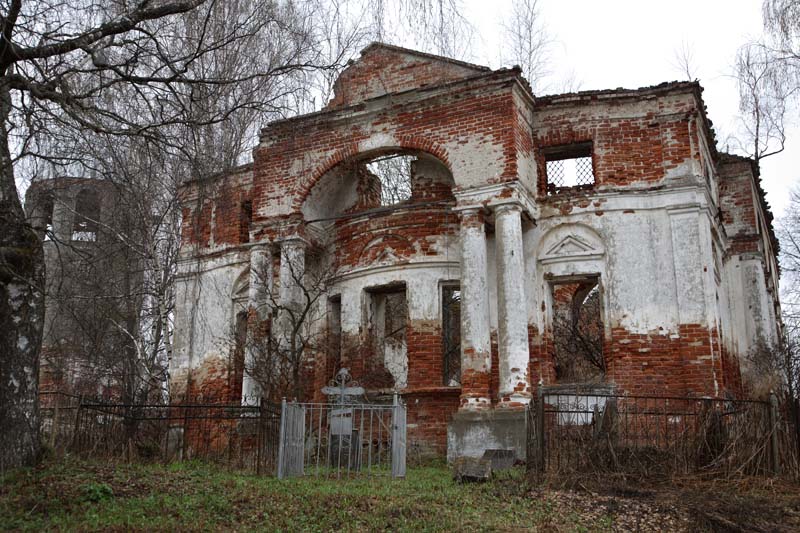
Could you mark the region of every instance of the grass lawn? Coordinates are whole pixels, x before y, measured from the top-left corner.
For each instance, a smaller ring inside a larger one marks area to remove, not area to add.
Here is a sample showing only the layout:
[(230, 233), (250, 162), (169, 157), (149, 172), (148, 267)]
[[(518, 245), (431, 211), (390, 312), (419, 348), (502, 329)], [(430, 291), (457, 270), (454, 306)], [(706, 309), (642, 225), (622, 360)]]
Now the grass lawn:
[(520, 470), (506, 472), (490, 483), (459, 485), (452, 481), (449, 470), (443, 465), (410, 469), (407, 480), (363, 479), (340, 481), (307, 478), (282, 481), (273, 478), (229, 472), (204, 463), (180, 463), (169, 465), (112, 464), (67, 459), (9, 473), (0, 482), (0, 530), (208, 530), (363, 531), (367, 530), (422, 531), (485, 530), (600, 531), (609, 529), (610, 519), (604, 516), (588, 519), (577, 512), (563, 512), (546, 499), (531, 497)]

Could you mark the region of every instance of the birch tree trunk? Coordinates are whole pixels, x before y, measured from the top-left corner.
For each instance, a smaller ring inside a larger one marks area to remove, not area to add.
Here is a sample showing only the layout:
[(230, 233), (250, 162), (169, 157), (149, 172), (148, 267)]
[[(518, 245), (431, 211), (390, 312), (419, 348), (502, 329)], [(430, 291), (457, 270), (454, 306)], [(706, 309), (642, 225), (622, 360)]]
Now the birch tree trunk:
[(42, 288), (44, 280), (44, 259), (41, 241), (26, 219), (15, 185), (13, 165), (9, 147), (8, 121), (11, 105), (11, 97), (7, 78), (3, 76), (0, 80), (0, 473), (10, 468), (32, 464), (37, 458), (40, 450), (38, 397), (39, 355), (43, 323), (44, 305)]

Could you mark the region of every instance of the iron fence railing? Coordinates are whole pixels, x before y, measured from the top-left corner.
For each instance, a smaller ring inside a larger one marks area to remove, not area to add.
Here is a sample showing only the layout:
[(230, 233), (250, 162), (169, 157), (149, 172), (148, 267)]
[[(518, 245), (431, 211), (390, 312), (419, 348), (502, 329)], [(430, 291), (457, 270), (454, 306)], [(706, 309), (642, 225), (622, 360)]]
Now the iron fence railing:
[(306, 475), (321, 477), (383, 476), (404, 477), (406, 464), (406, 408), (395, 398), (394, 404), (339, 403), (304, 403), (284, 402), (279, 455), (278, 477), (282, 478)]
[(716, 475), (762, 475), (783, 473), (798, 476), (798, 446), (793, 418), (783, 415), (774, 397), (772, 401), (714, 399), (670, 396), (634, 396), (592, 391), (549, 391), (544, 386), (528, 412), (528, 467), (540, 473), (562, 474), (572, 472), (608, 472), (643, 475), (665, 475), (695, 473), (712, 473)]
[(201, 398), (166, 404), (126, 404), (71, 396), (68, 403), (63, 402), (64, 394), (58, 402), (51, 400), (52, 394), (44, 394), (42, 402), (42, 434), (55, 450), (67, 450), (83, 456), (170, 461), (177, 460), (200, 459), (223, 463), (231, 467), (262, 473), (274, 473), (276, 467), (281, 414), (279, 405), (253, 398), (241, 403), (209, 403)]

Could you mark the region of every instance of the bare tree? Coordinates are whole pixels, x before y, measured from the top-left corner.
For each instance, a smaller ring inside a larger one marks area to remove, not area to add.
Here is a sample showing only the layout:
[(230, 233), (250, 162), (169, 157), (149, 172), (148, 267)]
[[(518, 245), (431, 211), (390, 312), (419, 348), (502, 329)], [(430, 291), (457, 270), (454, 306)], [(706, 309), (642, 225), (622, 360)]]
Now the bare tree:
[(680, 46), (674, 50), (674, 55), (672, 63), (673, 68), (680, 73), (683, 78), (688, 81), (692, 81), (696, 79), (696, 67), (695, 63), (696, 59), (694, 53), (693, 47), (686, 40), (682, 40)]
[(601, 296), (597, 282), (574, 285), (574, 293), (568, 302), (558, 302), (554, 310), (552, 331), (553, 335), (556, 376), (560, 381), (580, 383), (601, 381), (604, 377), (606, 369), (603, 351), (604, 331), (601, 310)]
[(772, 38), (771, 48), (775, 53), (775, 60), (786, 62), (794, 70), (795, 82), (797, 84), (800, 65), (800, 4), (795, 0), (764, 0), (762, 8), (765, 29)]
[(503, 22), (502, 26), (509, 56), (505, 60), (510, 61), (522, 68), (523, 74), (529, 82), (534, 92), (544, 90), (546, 86), (545, 79), (550, 75), (552, 38), (548, 34), (540, 11), (539, 0), (513, 0), (511, 6), (511, 12), (508, 20)]
[(736, 59), (735, 75), (739, 89), (739, 108), (741, 113), (740, 122), (742, 133), (738, 148), (757, 162), (766, 157), (777, 154), (784, 150), (787, 110), (796, 91), (788, 83), (785, 70), (780, 63), (776, 62), (770, 50), (764, 43), (754, 42), (745, 45), (739, 49)]
[(437, 54), (458, 59), (468, 59), (472, 51), (473, 28), (464, 15), (465, 10), (461, 0), (365, 0), (366, 14), (372, 18), (372, 38), (379, 41), (401, 44)]
[(268, 317), (267, 330), (258, 335), (249, 332), (247, 341), (244, 372), (258, 384), (261, 396), (275, 400), (285, 397), (301, 398), (303, 394), (302, 372), (304, 363), (329, 349), (325, 327), (327, 294), (336, 273), (329, 254), (316, 250), (303, 260), (284, 252), (280, 261), (286, 266), (280, 270), (290, 279), (280, 280), (280, 285), (290, 285), (296, 297), (286, 299), (279, 289), (270, 285), (272, 264), (263, 264), (261, 272), (255, 272), (255, 277), (266, 289), (266, 294), (256, 311), (262, 316)]
[[(24, 173), (40, 173), (42, 169), (80, 167), (84, 176), (103, 159), (87, 162), (80, 150), (76, 155), (55, 147), (87, 146), (93, 135), (113, 139), (136, 139), (175, 154), (183, 154), (192, 165), (188, 171), (198, 177), (221, 169), (216, 162), (193, 156), (214, 153), (217, 147), (226, 146), (231, 162), (241, 155), (235, 149), (247, 143), (215, 125), (231, 119), (233, 110), (264, 109), (262, 83), (278, 86), (292, 74), (327, 66), (318, 52), (312, 2), (220, 2), (213, 0), (145, 0), (133, 4), (120, 0), (93, 3), (89, 0), (7, 0), (0, 8), (0, 206), (0, 224), (5, 230), (0, 237), (0, 453), (0, 469), (32, 462), (38, 453), (37, 377), (42, 325), (44, 268), (41, 241), (24, 216), (15, 180)], [(250, 49), (258, 58), (265, 47), (272, 51), (269, 63), (252, 70), (221, 57), (229, 51)], [(216, 12), (235, 8), (243, 10), (224, 18), (227, 24), (211, 24)], [(281, 98), (271, 98), (267, 105), (280, 109)], [(256, 128), (248, 117), (241, 122)]]

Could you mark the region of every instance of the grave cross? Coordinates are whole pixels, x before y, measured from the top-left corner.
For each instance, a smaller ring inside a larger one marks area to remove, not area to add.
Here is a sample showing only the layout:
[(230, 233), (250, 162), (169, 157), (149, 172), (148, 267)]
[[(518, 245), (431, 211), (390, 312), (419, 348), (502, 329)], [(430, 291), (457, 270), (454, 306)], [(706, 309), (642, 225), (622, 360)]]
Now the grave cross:
[(322, 393), (328, 396), (338, 396), (335, 401), (340, 404), (344, 404), (349, 403), (347, 397), (362, 396), (365, 392), (363, 387), (357, 386), (357, 383), (353, 382), (351, 377), (347, 368), (342, 368), (337, 373), (335, 377), (328, 386), (322, 387)]

